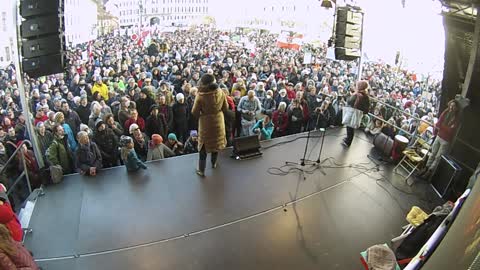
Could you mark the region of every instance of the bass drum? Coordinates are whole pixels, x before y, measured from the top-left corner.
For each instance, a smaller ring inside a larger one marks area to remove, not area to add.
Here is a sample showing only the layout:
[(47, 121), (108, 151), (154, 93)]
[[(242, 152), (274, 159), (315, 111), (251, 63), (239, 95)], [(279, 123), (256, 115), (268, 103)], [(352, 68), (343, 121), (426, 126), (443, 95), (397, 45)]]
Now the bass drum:
[(390, 157), (394, 146), (394, 140), (389, 137), (383, 133), (380, 133), (374, 136), (373, 143), (374, 147), (381, 153), (386, 156)]

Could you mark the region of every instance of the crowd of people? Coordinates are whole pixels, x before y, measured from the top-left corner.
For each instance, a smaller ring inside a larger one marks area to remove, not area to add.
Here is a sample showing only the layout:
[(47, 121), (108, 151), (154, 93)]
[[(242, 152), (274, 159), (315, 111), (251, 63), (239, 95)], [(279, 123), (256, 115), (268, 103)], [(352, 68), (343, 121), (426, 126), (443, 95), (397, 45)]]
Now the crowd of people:
[[(0, 164), (5, 164), (23, 140), (36, 136), (41, 154), (48, 166), (60, 166), (64, 174), (76, 172), (94, 176), (99, 169), (129, 163), (144, 167), (142, 162), (198, 152), (198, 115), (192, 110), (198, 97), (201, 78), (211, 74), (226, 97), (227, 106), (223, 113), (227, 145), (231, 145), (234, 138), (240, 136), (258, 135), (263, 140), (319, 128), (342, 125), (342, 108), (347, 105), (347, 99), (354, 91), (358, 68), (355, 62), (335, 61), (326, 57), (327, 45), (316, 48), (305, 46), (312, 54), (312, 62), (304, 64), (305, 51), (279, 48), (276, 44), (276, 35), (263, 32), (253, 32), (246, 35), (237, 32), (225, 33), (209, 27), (197, 27), (172, 33), (152, 32), (152, 44), (143, 44), (126, 36), (103, 36), (92, 42), (72, 48), (67, 52), (69, 63), (65, 73), (37, 78), (25, 78), (26, 94), (31, 115), (25, 115), (22, 109), (13, 66), (1, 71), (0, 80), (1, 123), (0, 128)], [(362, 78), (370, 82), (369, 95), (373, 98), (369, 110), (376, 117), (367, 117), (363, 123), (366, 132), (373, 134), (382, 132), (388, 135), (422, 133), (432, 128), (429, 124), (436, 121), (440, 84), (429, 78), (419, 81), (417, 75), (388, 64), (368, 62), (363, 65)], [(42, 184), (41, 178), (42, 168), (38, 168), (32, 149), (25, 146), (22, 151), (28, 162), (30, 178), (34, 188)], [(12, 177), (22, 169), (14, 164), (0, 180), (8, 187), (12, 183)], [(25, 121), (33, 121), (36, 134), (27, 134)], [(129, 149), (134, 149), (136, 160), (129, 160), (131, 156)], [(399, 113), (398, 108), (408, 114)]]

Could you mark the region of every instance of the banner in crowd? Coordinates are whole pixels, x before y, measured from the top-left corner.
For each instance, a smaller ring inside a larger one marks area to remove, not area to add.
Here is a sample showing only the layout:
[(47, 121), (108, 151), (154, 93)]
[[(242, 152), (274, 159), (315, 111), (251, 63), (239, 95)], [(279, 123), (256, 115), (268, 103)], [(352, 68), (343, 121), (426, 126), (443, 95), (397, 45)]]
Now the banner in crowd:
[(303, 43), (303, 35), (301, 34), (296, 34), (292, 36), (287, 32), (282, 32), (279, 36), (277, 40), (277, 46), (281, 48), (296, 50), (300, 50)]

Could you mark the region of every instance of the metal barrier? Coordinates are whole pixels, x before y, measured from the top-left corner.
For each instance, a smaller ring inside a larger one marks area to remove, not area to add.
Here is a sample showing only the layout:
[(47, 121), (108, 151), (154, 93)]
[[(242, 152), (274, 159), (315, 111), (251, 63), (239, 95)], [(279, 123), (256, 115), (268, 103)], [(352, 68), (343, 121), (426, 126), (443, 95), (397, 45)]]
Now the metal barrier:
[(9, 195), (13, 192), (15, 186), (19, 184), (24, 177), (25, 177), (28, 189), (28, 193), (27, 200), (32, 200), (39, 196), (43, 195), (43, 191), (41, 187), (34, 192), (32, 190), (28, 173), (28, 169), (25, 158), (24, 153), (20, 151), (22, 151), (22, 147), (25, 145), (32, 147), (32, 143), (28, 140), (24, 140), (18, 147), (13, 143), (8, 141), (7, 143), (11, 145), (16, 148), (10, 157), (4, 165), (4, 166), (0, 171), (0, 175), (4, 173), (8, 167), (8, 166), (17, 156), (20, 152), (20, 158), (23, 166), (23, 170), (17, 178), (16, 178), (11, 186), (9, 186), (6, 194)]
[(395, 110), (399, 111), (404, 114), (409, 116), (410, 117), (415, 119), (426, 123), (434, 128), (435, 128), (435, 126), (434, 124), (420, 118), (416, 117), (413, 115), (401, 110), (401, 109), (384, 102), (374, 97), (369, 95), (369, 98), (388, 107)]

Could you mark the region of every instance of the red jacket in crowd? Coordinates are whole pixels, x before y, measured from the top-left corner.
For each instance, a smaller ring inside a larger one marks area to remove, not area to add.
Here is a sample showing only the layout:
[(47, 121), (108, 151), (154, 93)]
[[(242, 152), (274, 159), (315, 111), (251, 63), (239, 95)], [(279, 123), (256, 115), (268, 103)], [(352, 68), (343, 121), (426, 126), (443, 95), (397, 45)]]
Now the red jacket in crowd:
[(13, 211), (9, 203), (7, 202), (3, 202), (3, 203), (0, 207), (0, 224), (4, 224), (8, 229), (10, 231), (12, 238), (16, 241), (22, 241), (23, 236), (23, 232), (19, 221), (16, 215)]
[(272, 119), (275, 129), (279, 128), (276, 134), (278, 136), (282, 136), (286, 135), (286, 133), (288, 125), (288, 113), (286, 112), (282, 112), (278, 110), (275, 110), (273, 114)]
[(289, 100), (292, 100), (296, 98), (296, 93), (292, 88), (288, 87), (287, 86), (286, 92), (287, 90), (287, 96)]
[(129, 128), (132, 124), (137, 124), (142, 132), (146, 131), (145, 130), (145, 122), (143, 118), (139, 116), (138, 116), (137, 120), (135, 120), (132, 118), (127, 119), (124, 125), (125, 130), (128, 134)]

